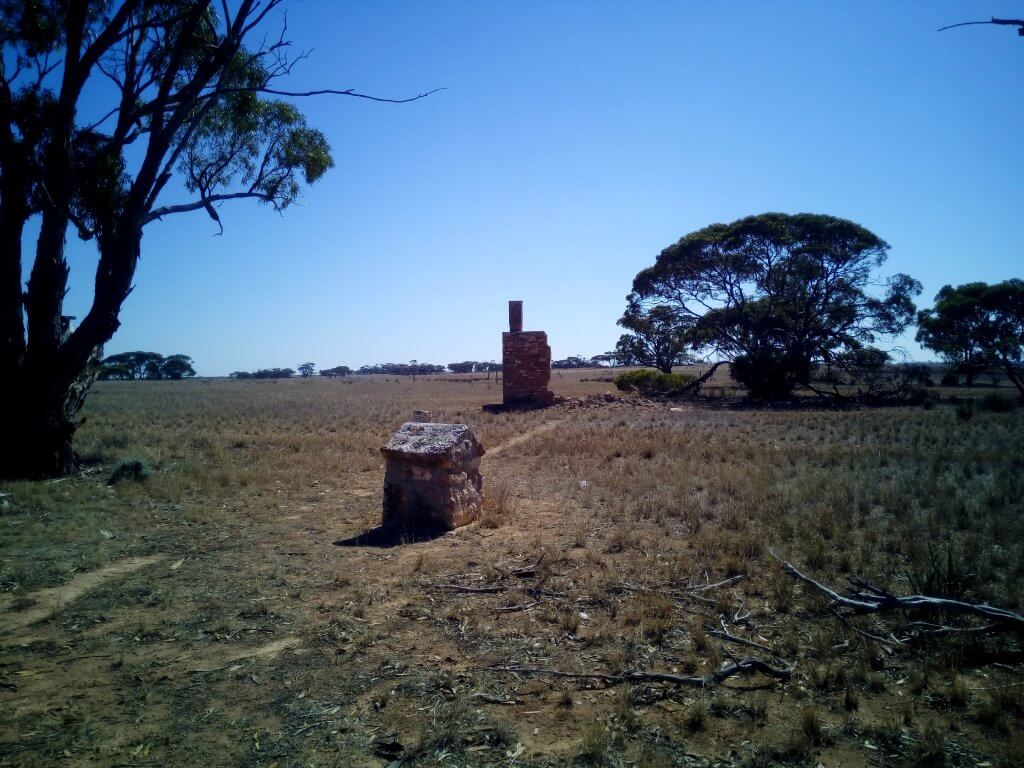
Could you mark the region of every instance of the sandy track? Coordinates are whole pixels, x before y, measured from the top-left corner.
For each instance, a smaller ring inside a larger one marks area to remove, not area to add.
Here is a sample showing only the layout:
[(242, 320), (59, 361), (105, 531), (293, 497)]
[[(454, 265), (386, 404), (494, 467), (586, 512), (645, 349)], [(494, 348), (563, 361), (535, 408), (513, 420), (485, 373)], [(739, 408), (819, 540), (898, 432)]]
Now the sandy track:
[(556, 419), (544, 423), (525, 432), (511, 439), (505, 443), (489, 449), (488, 448), (484, 458), (485, 459), (499, 455), (514, 447), (523, 443), (539, 434), (550, 431), (561, 424), (561, 420)]
[(0, 615), (0, 633), (8, 633), (22, 629), (36, 622), (52, 616), (56, 610), (112, 579), (129, 574), (165, 559), (165, 555), (151, 555), (153, 556), (128, 558), (91, 572), (79, 574), (63, 585), (57, 587), (42, 589), (25, 596), (35, 601), (35, 605), (21, 611), (11, 612), (9, 599), (1, 605), (3, 611)]

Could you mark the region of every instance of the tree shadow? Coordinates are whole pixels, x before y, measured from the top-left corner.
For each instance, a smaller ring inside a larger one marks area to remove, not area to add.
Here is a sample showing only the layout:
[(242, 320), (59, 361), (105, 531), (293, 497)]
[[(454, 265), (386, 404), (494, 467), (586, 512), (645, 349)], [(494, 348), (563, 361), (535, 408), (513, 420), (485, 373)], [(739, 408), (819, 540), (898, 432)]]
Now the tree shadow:
[(334, 545), (341, 547), (362, 547), (389, 548), (436, 539), (448, 533), (447, 529), (439, 528), (418, 529), (413, 531), (400, 528), (378, 526), (353, 536), (333, 541)]

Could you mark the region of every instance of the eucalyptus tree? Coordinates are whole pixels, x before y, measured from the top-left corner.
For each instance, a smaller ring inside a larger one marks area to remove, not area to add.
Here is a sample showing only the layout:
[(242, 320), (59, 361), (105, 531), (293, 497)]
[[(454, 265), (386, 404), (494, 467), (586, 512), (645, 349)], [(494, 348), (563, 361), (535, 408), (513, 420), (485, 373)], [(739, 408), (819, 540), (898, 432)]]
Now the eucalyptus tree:
[(977, 372), (989, 368), (999, 369), (1018, 390), (1020, 397), (1024, 399), (1024, 292), (1024, 279), (1011, 279), (994, 285), (978, 282), (953, 287), (948, 285), (942, 288), (935, 298), (935, 306), (919, 313), (917, 340), (924, 346), (938, 353), (957, 370)]
[(878, 338), (901, 333), (914, 318), (913, 297), (921, 291), (919, 282), (901, 273), (882, 280), (875, 273), (886, 261), (890, 245), (859, 224), (827, 215), (766, 213), (725, 224), (714, 224), (687, 235), (658, 254), (655, 264), (637, 274), (628, 300), (631, 308), (669, 307), (682, 323), (689, 323), (690, 348), (731, 363), (731, 373), (758, 399), (787, 398), (798, 385), (810, 386), (814, 368), (842, 366), (852, 352), (873, 344)]
[[(72, 444), (78, 413), (98, 369), (103, 345), (118, 329), (122, 305), (132, 288), (145, 228), (155, 221), (202, 210), (220, 225), (219, 205), (228, 200), (254, 199), (280, 212), (296, 200), (303, 184), (315, 183), (333, 164), (328, 142), (286, 98), (324, 93), (365, 96), (351, 91), (290, 92), (277, 86), (302, 56), (293, 56), (283, 33), (265, 36), (283, 0), (122, 0), (0, 0), (0, 278), (0, 476), (53, 476), (75, 468), (77, 461)], [(95, 244), (98, 256), (92, 304), (76, 326), (63, 310), (70, 272), (64, 246), (69, 231)], [(27, 224), (39, 219), (33, 254), (22, 254)], [(30, 255), (33, 265), (24, 288), (23, 263)], [(179, 193), (184, 199), (167, 202), (168, 193)]]
[(616, 354), (619, 359), (630, 360), (632, 365), (652, 366), (665, 373), (671, 373), (673, 366), (693, 362), (687, 351), (691, 343), (691, 333), (694, 322), (692, 318), (676, 312), (669, 306), (660, 304), (646, 309), (636, 300), (630, 302), (618, 324), (630, 332), (621, 336), (616, 345)]

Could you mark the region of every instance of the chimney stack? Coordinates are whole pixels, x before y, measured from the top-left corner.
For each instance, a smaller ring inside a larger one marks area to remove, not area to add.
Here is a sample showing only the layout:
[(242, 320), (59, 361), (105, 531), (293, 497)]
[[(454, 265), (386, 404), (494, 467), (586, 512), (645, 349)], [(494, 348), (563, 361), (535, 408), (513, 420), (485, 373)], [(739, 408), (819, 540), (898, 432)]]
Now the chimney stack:
[(519, 300), (513, 300), (509, 302), (509, 326), (510, 332), (515, 333), (521, 332), (523, 327), (522, 312), (523, 301)]

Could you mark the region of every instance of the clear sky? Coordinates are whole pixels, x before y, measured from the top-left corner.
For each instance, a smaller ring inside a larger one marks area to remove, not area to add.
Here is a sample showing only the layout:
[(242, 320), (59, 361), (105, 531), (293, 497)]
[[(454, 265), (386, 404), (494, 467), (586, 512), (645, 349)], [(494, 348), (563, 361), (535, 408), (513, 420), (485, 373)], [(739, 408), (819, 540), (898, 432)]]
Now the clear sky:
[[(526, 330), (547, 330), (555, 357), (609, 351), (620, 333), (615, 324), (634, 275), (680, 236), (709, 224), (767, 211), (828, 213), (860, 222), (892, 244), (887, 270), (908, 272), (924, 283), (923, 304), (945, 284), (1021, 276), (1024, 193), (1024, 41), (1010, 27), (978, 26), (936, 33), (938, 26), (965, 20), (1024, 15), (1022, 2), (607, 2), (592, 0), (477, 2), (302, 0), (288, 4), (289, 35), (298, 48), (313, 49), (288, 87), (348, 87), (383, 96), (407, 96), (442, 85), (448, 90), (412, 104), (388, 105), (337, 96), (302, 100), (302, 108), (333, 146), (336, 167), (282, 216), (252, 202), (227, 203), (220, 211), (225, 234), (201, 213), (169, 218), (148, 228), (135, 285), (108, 353), (137, 349), (191, 354), (201, 375), (314, 361), (321, 367), (415, 360), (437, 363), (500, 358), (500, 332), (507, 327), (507, 299), (523, 299)], [(95, 254), (71, 236), (69, 314), (84, 316), (94, 280)]]

